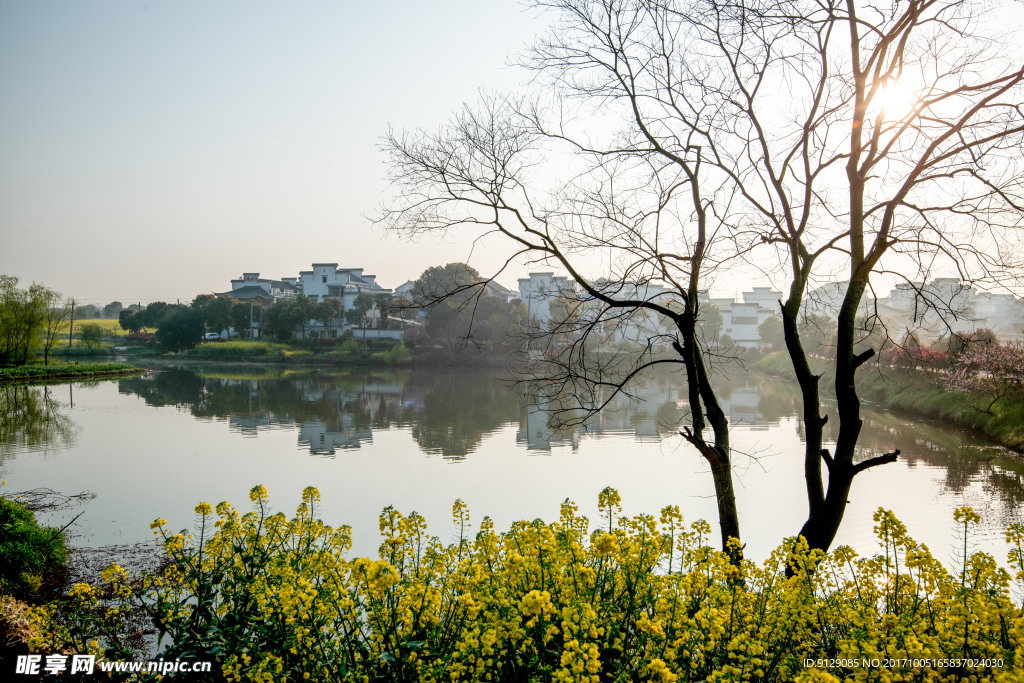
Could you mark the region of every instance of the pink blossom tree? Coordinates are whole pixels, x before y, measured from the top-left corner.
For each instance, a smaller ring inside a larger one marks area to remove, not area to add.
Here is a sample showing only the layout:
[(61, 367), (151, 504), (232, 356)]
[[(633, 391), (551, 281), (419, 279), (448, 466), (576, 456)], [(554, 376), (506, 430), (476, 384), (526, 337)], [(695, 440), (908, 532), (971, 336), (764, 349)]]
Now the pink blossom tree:
[(962, 392), (969, 395), (972, 399), (976, 410), (992, 415), (995, 404), (1004, 398), (1012, 398), (1024, 394), (1024, 345), (1017, 343), (1008, 343), (1001, 345), (994, 343), (975, 344), (960, 357), (951, 372), (942, 379), (946, 390)]

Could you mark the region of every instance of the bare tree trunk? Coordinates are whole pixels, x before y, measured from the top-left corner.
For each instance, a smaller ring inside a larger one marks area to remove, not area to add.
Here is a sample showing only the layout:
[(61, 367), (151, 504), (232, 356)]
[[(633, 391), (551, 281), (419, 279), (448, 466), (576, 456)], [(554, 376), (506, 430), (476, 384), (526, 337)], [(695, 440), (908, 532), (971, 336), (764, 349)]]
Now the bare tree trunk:
[[(692, 297), (678, 326), (684, 343), (673, 345), (682, 357), (687, 373), (692, 428), (683, 430), (683, 437), (695, 447), (708, 463), (712, 471), (717, 503), (723, 552), (729, 550), (729, 538), (741, 539), (740, 528), (733, 484), (728, 420), (711, 385), (696, 337), (696, 316), (692, 302), (696, 301), (696, 284), (690, 288)], [(714, 444), (708, 444), (703, 436), (705, 414), (714, 434)], [(733, 561), (738, 562), (742, 557), (741, 552), (731, 554)]]
[(791, 286), (789, 298), (781, 307), (785, 340), (788, 351), (802, 395), (805, 436), (805, 461), (804, 465), (805, 481), (808, 503), (808, 522), (800, 532), (806, 536), (807, 526), (821, 514), (825, 504), (825, 494), (822, 480), (821, 465), (823, 457), (823, 429), (828, 417), (820, 414), (820, 376), (813, 374), (800, 338), (798, 320), (806, 282), (805, 275), (811, 264), (805, 264), (803, 268), (795, 267), (794, 280)]

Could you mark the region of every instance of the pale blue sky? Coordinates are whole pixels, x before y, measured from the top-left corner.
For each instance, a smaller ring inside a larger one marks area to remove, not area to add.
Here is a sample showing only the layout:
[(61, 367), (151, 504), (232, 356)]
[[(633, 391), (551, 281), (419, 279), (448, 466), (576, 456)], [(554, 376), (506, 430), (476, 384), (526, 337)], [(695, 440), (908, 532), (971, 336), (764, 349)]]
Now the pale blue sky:
[[(482, 88), (514, 88), (524, 75), (504, 65), (538, 31), (538, 23), (513, 0), (413, 2), (2, 2), (0, 18), (0, 272), (41, 282), (88, 300), (188, 299), (200, 292), (230, 289), (229, 279), (251, 269), (272, 277), (292, 276), (313, 262), (335, 261), (376, 274), (383, 285), (395, 287), (431, 265), (467, 258), (469, 244), (405, 243), (373, 231), (365, 218), (379, 205), (386, 187), (384, 159), (375, 147), (386, 128), (434, 127)], [(476, 255), (481, 268), (497, 262), (495, 255)], [(503, 279), (513, 287), (517, 273)]]
[[(190, 299), (198, 293), (230, 289), (230, 280), (249, 270), (274, 278), (292, 276), (314, 262), (338, 262), (344, 267), (362, 267), (387, 288), (416, 277), (428, 266), (469, 258), (472, 236), (466, 231), (441, 244), (431, 239), (412, 244), (373, 231), (367, 219), (384, 199), (386, 167), (376, 144), (388, 127), (433, 129), (464, 103), (478, 100), (478, 90), (512, 90), (521, 84), (526, 74), (506, 65), (547, 23), (522, 9), (517, 0), (440, 0), (433, 2), (198, 2), (0, 1), (0, 272), (39, 282), (93, 303)], [(508, 253), (495, 239), (469, 259), (483, 273), (493, 273)], [(713, 283), (715, 293), (728, 296), (764, 277), (743, 269)], [(1021, 1), (1004, 0), (996, 13), (1005, 27), (1020, 26)], [(509, 287), (528, 270), (520, 267), (498, 278)]]

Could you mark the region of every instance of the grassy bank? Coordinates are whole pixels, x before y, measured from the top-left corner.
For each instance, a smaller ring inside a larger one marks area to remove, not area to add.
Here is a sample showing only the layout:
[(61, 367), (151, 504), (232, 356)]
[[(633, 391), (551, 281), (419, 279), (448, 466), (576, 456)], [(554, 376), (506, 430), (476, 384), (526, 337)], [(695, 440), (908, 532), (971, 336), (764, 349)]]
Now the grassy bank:
[[(1015, 451), (1024, 452), (1024, 403), (1003, 401), (994, 406), (992, 416), (976, 410), (968, 396), (962, 393), (947, 391), (938, 385), (936, 375), (932, 372), (894, 368), (880, 369), (873, 366), (858, 373), (857, 387), (861, 398), (895, 410), (940, 420), (948, 424), (976, 431)], [(795, 372), (787, 352), (777, 352), (766, 357), (751, 367), (754, 371), (796, 382)], [(812, 371), (822, 375), (821, 386), (823, 397), (834, 397), (834, 376), (832, 362), (825, 359), (811, 359)]]
[(181, 355), (186, 358), (210, 360), (227, 360), (300, 364), (309, 363), (325, 363), (347, 365), (396, 365), (408, 363), (412, 357), (402, 343), (373, 342), (365, 344), (350, 340), (332, 347), (320, 348), (265, 341), (234, 341), (204, 344)]
[(21, 601), (37, 602), (59, 588), (65, 575), (68, 552), (64, 536), (59, 529), (39, 525), (36, 521), (33, 512), (15, 501), (0, 496), (0, 594), (9, 595)]
[(128, 363), (84, 363), (78, 364), (28, 365), (9, 368), (0, 368), (0, 383), (61, 379), (70, 379), (139, 373), (142, 369)]
[(159, 346), (151, 347), (132, 345), (117, 354), (131, 357), (191, 361), (213, 361), (231, 363), (282, 364), (300, 366), (321, 366), (326, 365), (349, 366), (505, 367), (518, 360), (515, 350), (467, 347), (453, 357), (447, 349), (428, 346), (406, 347), (403, 343), (386, 340), (371, 340), (365, 343), (359, 340), (349, 340), (332, 346), (318, 346), (313, 343), (303, 341), (283, 342), (232, 340), (224, 342), (205, 343), (181, 353), (170, 353), (161, 350)]

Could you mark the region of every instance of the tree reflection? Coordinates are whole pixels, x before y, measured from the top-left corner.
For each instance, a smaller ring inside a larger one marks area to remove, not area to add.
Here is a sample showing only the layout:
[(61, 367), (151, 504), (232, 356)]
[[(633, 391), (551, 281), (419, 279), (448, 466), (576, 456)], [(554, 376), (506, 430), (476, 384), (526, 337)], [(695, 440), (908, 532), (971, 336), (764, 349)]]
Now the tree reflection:
[[(264, 429), (296, 429), (300, 446), (315, 455), (331, 456), (372, 442), (375, 429), (407, 428), (422, 451), (458, 461), (473, 453), (487, 436), (515, 424), (517, 444), (534, 451), (548, 452), (556, 446), (578, 447), (583, 439), (612, 434), (631, 435), (639, 441), (674, 437), (689, 410), (685, 381), (679, 373), (665, 373), (640, 380), (633, 391), (637, 402), (616, 395), (600, 412), (580, 424), (562, 428), (549, 419), (551, 405), (571, 408), (573, 396), (548, 395), (543, 391), (518, 392), (495, 377), (497, 370), (439, 371), (425, 368), (412, 371), (361, 369), (333, 371), (193, 371), (179, 368), (119, 380), (120, 392), (142, 397), (150, 406), (175, 406), (201, 419), (225, 419), (231, 429), (249, 437)], [(940, 469), (944, 491), (958, 494), (979, 483), (1008, 516), (1024, 502), (1024, 463), (1009, 457), (993, 457), (974, 436), (889, 412), (865, 409), (858, 459), (901, 448), (901, 462)], [(794, 385), (744, 372), (716, 378), (722, 405), (734, 427), (753, 430), (780, 428), (786, 420), (802, 435), (800, 394)], [(73, 433), (44, 390), (6, 387), (3, 444), (10, 444), (12, 430), (43, 442), (43, 431), (70, 439)], [(21, 418), (10, 419), (18, 410), (33, 416), (23, 428)], [(832, 420), (825, 427), (825, 441), (835, 441)]]
[(459, 460), (475, 450), (486, 435), (518, 419), (519, 396), (494, 378), (494, 371), (456, 373), (423, 371), (357, 370), (329, 373), (311, 372), (280, 378), (243, 377), (176, 368), (119, 381), (119, 392), (139, 396), (152, 406), (174, 406), (200, 418), (226, 418), (233, 429), (254, 436), (260, 429), (287, 426), (299, 429), (299, 443), (316, 455), (335, 455), (338, 450), (354, 449), (372, 441), (373, 429), (410, 428), (413, 436), (424, 451)]
[(49, 386), (8, 386), (0, 386), (0, 462), (12, 457), (14, 452), (59, 449), (74, 445), (77, 427), (65, 410), (66, 406), (55, 398), (53, 388)]
[(439, 453), (446, 458), (462, 459), (475, 450), (486, 435), (518, 420), (521, 401), (519, 394), (496, 379), (492, 372), (417, 373), (409, 387), (421, 406), (412, 429), (412, 436), (425, 451)]

